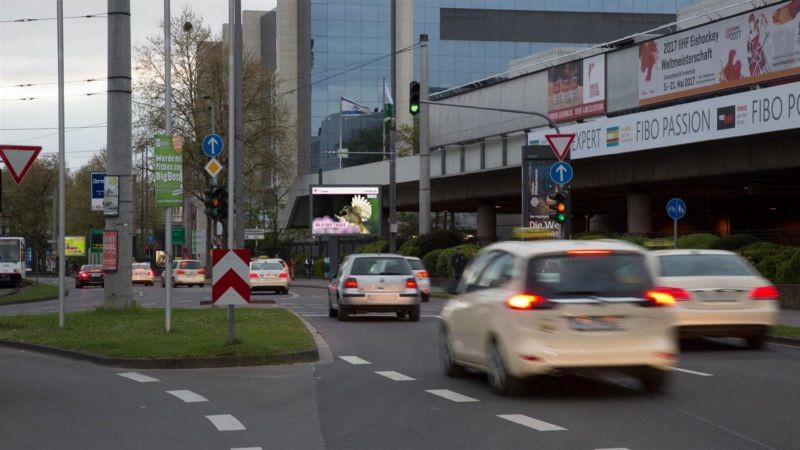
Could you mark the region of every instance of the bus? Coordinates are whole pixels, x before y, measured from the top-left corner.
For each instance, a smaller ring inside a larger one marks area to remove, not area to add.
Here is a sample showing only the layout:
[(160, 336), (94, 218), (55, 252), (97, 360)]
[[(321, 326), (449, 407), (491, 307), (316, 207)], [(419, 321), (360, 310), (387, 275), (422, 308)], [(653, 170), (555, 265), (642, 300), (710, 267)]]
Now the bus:
[(25, 277), (26, 273), (25, 239), (21, 237), (0, 237), (0, 284), (10, 284), (17, 287)]

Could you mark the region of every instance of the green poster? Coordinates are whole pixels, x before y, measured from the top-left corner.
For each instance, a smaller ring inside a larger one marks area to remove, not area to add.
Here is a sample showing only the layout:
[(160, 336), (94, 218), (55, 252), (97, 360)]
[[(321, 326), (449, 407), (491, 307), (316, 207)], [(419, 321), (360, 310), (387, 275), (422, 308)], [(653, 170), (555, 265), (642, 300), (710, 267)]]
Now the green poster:
[(172, 245), (185, 245), (185, 228), (182, 226), (174, 226), (173, 224), (172, 231)]
[(176, 151), (173, 146), (172, 136), (168, 135), (156, 135), (153, 167), (155, 187), (155, 197), (156, 207), (165, 208), (182, 206), (183, 202), (182, 171), (182, 151)]
[(101, 254), (103, 250), (103, 229), (90, 229), (90, 253), (95, 254)]

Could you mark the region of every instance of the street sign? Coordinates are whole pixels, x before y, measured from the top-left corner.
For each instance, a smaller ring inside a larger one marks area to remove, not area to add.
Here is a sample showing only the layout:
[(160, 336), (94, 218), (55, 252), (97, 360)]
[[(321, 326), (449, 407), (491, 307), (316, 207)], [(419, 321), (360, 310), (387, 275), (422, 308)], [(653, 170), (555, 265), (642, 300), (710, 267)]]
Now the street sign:
[(566, 134), (549, 134), (545, 136), (549, 144), (559, 161), (563, 161), (570, 148), (571, 145), (575, 137), (575, 133), (570, 133)]
[(172, 230), (172, 245), (185, 245), (185, 228), (182, 226), (173, 226), (171, 232)]
[(153, 243), (154, 241), (155, 240), (153, 235), (149, 235), (147, 239), (149, 243)]
[(244, 240), (261, 240), (265, 239), (265, 229), (244, 229)]
[(347, 148), (342, 148), (337, 151), (337, 157), (340, 159), (348, 159), (349, 157), (349, 149)]
[(212, 133), (205, 136), (202, 141), (202, 147), (205, 155), (209, 157), (209, 158), (213, 158), (221, 154), (224, 148), (224, 142), (221, 137), (221, 136), (215, 133)]
[(221, 172), (223, 168), (222, 164), (219, 163), (217, 159), (212, 157), (205, 166), (205, 170), (210, 176), (215, 177)]
[(216, 305), (245, 305), (250, 302), (249, 271), (250, 252), (246, 249), (221, 249), (212, 251), (213, 274), (212, 279), (212, 303)]
[(550, 168), (549, 175), (551, 180), (555, 183), (563, 185), (570, 183), (573, 177), (573, 171), (572, 167), (569, 163), (562, 161), (553, 164)]
[(41, 146), (0, 145), (0, 156), (11, 174), (16, 184), (20, 184), (24, 177), (25, 177), (42, 148)]
[(91, 187), (90, 186), (91, 194), (91, 202), (90, 211), (103, 211), (103, 203), (105, 195), (104, 189), (106, 172), (93, 172), (90, 173)]
[(686, 210), (686, 204), (682, 199), (678, 198), (673, 198), (668, 201), (666, 209), (669, 217), (674, 220), (678, 220), (684, 217)]

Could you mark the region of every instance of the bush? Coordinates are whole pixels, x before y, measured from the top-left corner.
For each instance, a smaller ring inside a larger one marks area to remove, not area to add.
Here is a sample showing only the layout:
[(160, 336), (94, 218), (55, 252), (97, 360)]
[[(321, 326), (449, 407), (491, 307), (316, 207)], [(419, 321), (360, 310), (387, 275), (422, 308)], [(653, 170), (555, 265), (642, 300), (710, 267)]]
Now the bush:
[(423, 256), (422, 260), (425, 267), (429, 272), (431, 277), (439, 277), (439, 274), (436, 272), (437, 262), (439, 255), (444, 249), (437, 249), (429, 252)]
[(787, 260), (782, 263), (779, 267), (776, 274), (775, 283), (784, 284), (800, 284), (800, 251), (793, 249), (793, 255)]
[(418, 246), (419, 244), (421, 254), (426, 255), (432, 250), (449, 248), (464, 243), (464, 237), (462, 234), (455, 232), (443, 230), (435, 230), (428, 234), (422, 236), (418, 238)]
[(735, 251), (749, 244), (760, 242), (758, 239), (751, 235), (747, 234), (738, 234), (722, 237), (720, 238), (712, 244), (710, 248)]
[(616, 235), (611, 238), (614, 239), (620, 240), (638, 245), (644, 247), (646, 242), (649, 240), (646, 236), (634, 235), (620, 234), (622, 235)]
[(607, 239), (610, 237), (606, 234), (601, 232), (593, 231), (586, 232), (580, 233), (574, 236), (574, 239), (579, 240), (588, 240), (603, 239)]
[(457, 249), (461, 248), (468, 262), (480, 249), (480, 246), (473, 244), (463, 244), (457, 246), (451, 247), (443, 250), (438, 256), (436, 264), (437, 276), (442, 277), (452, 278), (454, 274), (453, 268), (451, 264), (451, 260)]
[[(756, 265), (756, 269), (766, 278), (770, 280), (774, 283), (783, 283), (779, 273), (783, 265), (787, 264), (800, 250), (794, 247), (782, 246), (776, 252), (765, 257)], [(784, 276), (789, 274), (783, 273)]]
[(324, 278), (324, 259), (320, 257), (314, 260), (312, 267), (312, 273), (314, 278)]
[(412, 238), (403, 243), (398, 251), (399, 254), (405, 256), (411, 256), (420, 257), (423, 255), (417, 238)]
[(357, 251), (357, 253), (384, 253), (388, 251), (389, 244), (388, 240), (377, 240), (377, 241), (366, 244), (360, 247)]
[(769, 242), (759, 242), (746, 245), (739, 249), (738, 253), (748, 260), (753, 266), (757, 266), (765, 259), (782, 251), (783, 247)]
[(699, 233), (695, 234), (691, 234), (680, 236), (678, 238), (678, 248), (683, 249), (707, 249), (712, 248), (712, 245), (719, 239), (716, 235), (704, 233)]

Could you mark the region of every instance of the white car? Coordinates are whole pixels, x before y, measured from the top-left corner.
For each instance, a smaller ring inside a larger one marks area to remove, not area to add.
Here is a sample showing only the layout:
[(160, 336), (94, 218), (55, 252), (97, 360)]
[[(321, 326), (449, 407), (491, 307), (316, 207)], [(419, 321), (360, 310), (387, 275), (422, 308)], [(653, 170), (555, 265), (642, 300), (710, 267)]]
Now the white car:
[[(203, 287), (205, 282), (205, 270), (202, 263), (197, 260), (174, 260), (171, 275), (171, 281), (172, 287), (176, 287), (180, 285), (185, 285), (190, 287), (194, 285)], [(165, 287), (165, 278), (162, 273), (161, 281), (162, 287)]]
[(251, 292), (258, 291), (274, 291), (277, 293), (288, 293), (289, 285), (289, 274), (285, 264), (281, 259), (261, 259), (250, 262), (249, 284)]
[(653, 274), (649, 267), (646, 251), (640, 247), (620, 241), (598, 240), (590, 241), (503, 242), (488, 246), (472, 259), (454, 293), (441, 312), (440, 358), (447, 376), (459, 376), (468, 367), (486, 372), (493, 391), (503, 395), (513, 393), (522, 387), (527, 377), (560, 371), (616, 370), (639, 378), (647, 390), (656, 391), (664, 387), (678, 352), (675, 330), (674, 297), (655, 287)]
[(430, 275), (420, 258), (414, 257), (406, 257), (415, 275), (420, 293), (422, 303), (423, 302), (428, 302), (430, 298), (431, 286)]
[(776, 324), (779, 311), (778, 290), (743, 258), (737, 254), (721, 250), (661, 250), (651, 254), (660, 285), (675, 288), (679, 333), (679, 337), (740, 337), (745, 339), (750, 348), (762, 348), (770, 327)]

